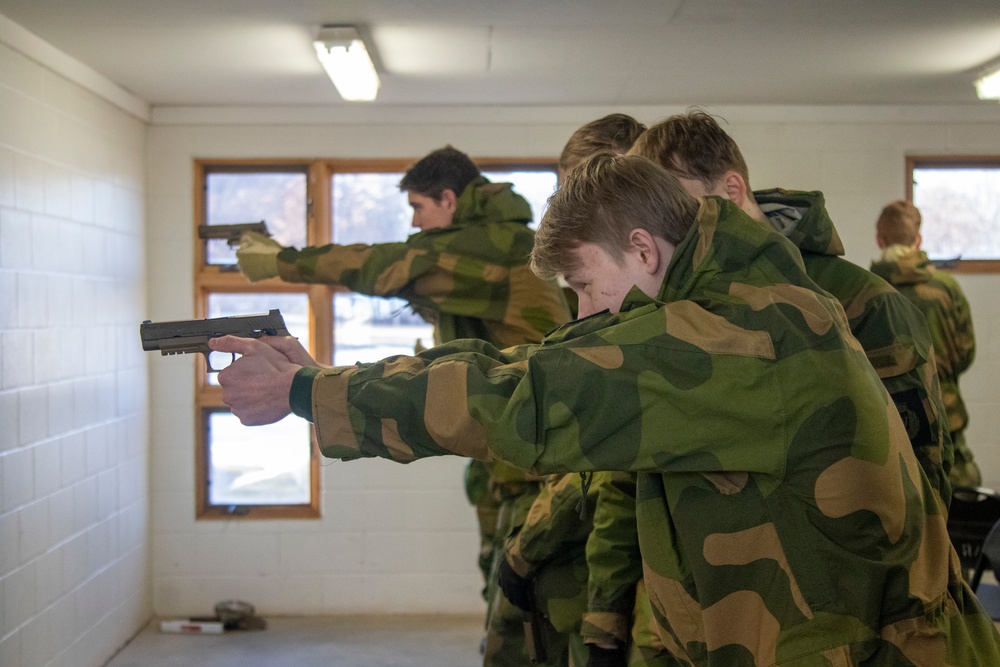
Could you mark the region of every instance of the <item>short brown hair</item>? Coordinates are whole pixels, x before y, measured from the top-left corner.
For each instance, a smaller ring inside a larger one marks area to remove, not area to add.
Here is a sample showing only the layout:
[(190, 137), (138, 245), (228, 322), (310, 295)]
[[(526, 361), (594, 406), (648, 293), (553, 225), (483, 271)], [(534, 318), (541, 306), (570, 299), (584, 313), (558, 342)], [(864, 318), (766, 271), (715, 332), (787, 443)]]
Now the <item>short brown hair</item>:
[(590, 122), (577, 129), (571, 136), (565, 145), (559, 159), (559, 168), (567, 174), (597, 152), (604, 150), (616, 153), (624, 153), (628, 151), (639, 136), (646, 130), (646, 126), (629, 115), (619, 113), (615, 113)]
[(571, 271), (579, 264), (571, 251), (585, 243), (596, 243), (617, 261), (621, 258), (627, 245), (628, 234), (634, 229), (641, 228), (675, 246), (685, 238), (698, 212), (700, 202), (685, 191), (675, 177), (649, 159), (639, 156), (624, 156), (602, 151), (586, 161), (571, 172), (564, 183), (550, 198), (535, 239), (531, 262), (532, 270), (541, 277), (548, 278)]
[(450, 189), (459, 197), (467, 186), (480, 176), (480, 170), (468, 156), (450, 145), (433, 151), (410, 167), (404, 175), (399, 184), (399, 190), (406, 192), (413, 192), (440, 201), (444, 189)]
[(734, 171), (740, 175), (749, 189), (749, 178), (747, 165), (737, 144), (721, 127), (714, 117), (699, 108), (683, 114), (675, 115), (655, 123), (636, 140), (629, 153), (648, 157), (678, 176), (699, 181), (710, 191), (727, 171)]
[(909, 202), (901, 200), (897, 200), (884, 207), (876, 223), (876, 229), (878, 237), (885, 246), (898, 245), (912, 246), (916, 241), (919, 234), (922, 218), (919, 209)]

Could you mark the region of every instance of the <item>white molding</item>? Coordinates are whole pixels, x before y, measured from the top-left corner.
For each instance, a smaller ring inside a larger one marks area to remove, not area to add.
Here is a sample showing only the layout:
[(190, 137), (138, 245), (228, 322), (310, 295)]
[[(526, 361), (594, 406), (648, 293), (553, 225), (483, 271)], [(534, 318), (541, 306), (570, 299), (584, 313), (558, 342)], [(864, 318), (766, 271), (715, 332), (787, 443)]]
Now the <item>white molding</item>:
[(151, 109), (149, 104), (129, 92), (100, 73), (58, 49), (0, 13), (0, 41), (23, 55), (93, 93), (126, 112), (147, 123), (151, 121)]
[[(379, 125), (391, 124), (436, 125), (455, 123), (466, 125), (547, 124), (575, 126), (601, 115), (614, 112), (628, 113), (647, 123), (688, 109), (686, 105), (604, 107), (492, 106), (384, 106), (376, 104), (269, 107), (226, 107), (157, 106), (152, 108), (151, 124), (160, 126), (215, 125), (225, 126), (254, 125)], [(1000, 122), (1000, 105), (988, 101), (968, 104), (939, 105), (705, 105), (706, 110), (731, 122), (868, 123), (885, 123), (898, 124), (935, 122), (992, 123)]]

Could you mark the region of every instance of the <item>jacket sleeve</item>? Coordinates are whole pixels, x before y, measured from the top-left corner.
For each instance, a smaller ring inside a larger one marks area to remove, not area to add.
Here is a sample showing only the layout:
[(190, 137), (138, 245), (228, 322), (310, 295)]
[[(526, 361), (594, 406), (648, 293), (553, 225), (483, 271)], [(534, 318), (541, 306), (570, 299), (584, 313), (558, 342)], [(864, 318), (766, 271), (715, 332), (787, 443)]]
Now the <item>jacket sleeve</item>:
[[(570, 559), (573, 551), (581, 552), (591, 528), (591, 515), (583, 504), (584, 491), (580, 476), (575, 474), (564, 474), (550, 478), (533, 504), (524, 524), (506, 547), (506, 555), (513, 569), (523, 577), (529, 577), (549, 563)], [(595, 473), (595, 480), (588, 484), (588, 496), (595, 495), (598, 484), (597, 478), (604, 477), (607, 473)]]
[(584, 615), (581, 632), (588, 643), (604, 643), (617, 642), (623, 645), (628, 642), (637, 585), (642, 577), (642, 565), (636, 521), (636, 476), (632, 473), (608, 473), (607, 481), (599, 486), (594, 514), (593, 529), (585, 546), (589, 577), (588, 612)]
[[(633, 320), (631, 326), (603, 328), (572, 341), (499, 350), (481, 341), (459, 340), (414, 357), (401, 357), (318, 373), (311, 384), (312, 415), (321, 451), (330, 458), (382, 457), (405, 462), (428, 456), (452, 454), (484, 459), (493, 457), (539, 474), (603, 470), (735, 470), (766, 473), (779, 480), (786, 465), (787, 412), (772, 397), (781, 393), (801, 391), (804, 384), (813, 385), (811, 371), (781, 373), (774, 362), (768, 338), (739, 334), (740, 353), (715, 355), (670, 336), (650, 335), (650, 330), (669, 328), (656, 312)], [(843, 360), (854, 352), (839, 350), (836, 361), (849, 373), (855, 366)], [(758, 433), (754, 447), (746, 447), (745, 432)], [(825, 363), (811, 355), (796, 355), (806, 363)], [(713, 442), (712, 454), (705, 453), (704, 443)], [(684, 428), (696, 419), (699, 428)]]
[(956, 377), (966, 371), (974, 360), (976, 347), (974, 330), (970, 306), (963, 292), (956, 282), (954, 300), (955, 307), (954, 316), (955, 336), (956, 344), (954, 366)]

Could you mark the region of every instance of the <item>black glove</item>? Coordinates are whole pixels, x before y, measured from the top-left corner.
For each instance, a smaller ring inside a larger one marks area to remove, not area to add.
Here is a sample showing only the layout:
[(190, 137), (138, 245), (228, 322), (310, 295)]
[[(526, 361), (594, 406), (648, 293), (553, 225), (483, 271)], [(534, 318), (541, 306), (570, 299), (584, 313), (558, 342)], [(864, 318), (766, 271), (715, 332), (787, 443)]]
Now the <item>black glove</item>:
[(588, 644), (589, 656), (586, 667), (627, 667), (627, 657), (624, 647), (618, 647), (610, 649), (600, 647), (594, 644)]
[(531, 611), (534, 607), (532, 592), (531, 580), (523, 577), (513, 570), (505, 555), (501, 560), (498, 570), (499, 585), (504, 594), (511, 603), (524, 611)]

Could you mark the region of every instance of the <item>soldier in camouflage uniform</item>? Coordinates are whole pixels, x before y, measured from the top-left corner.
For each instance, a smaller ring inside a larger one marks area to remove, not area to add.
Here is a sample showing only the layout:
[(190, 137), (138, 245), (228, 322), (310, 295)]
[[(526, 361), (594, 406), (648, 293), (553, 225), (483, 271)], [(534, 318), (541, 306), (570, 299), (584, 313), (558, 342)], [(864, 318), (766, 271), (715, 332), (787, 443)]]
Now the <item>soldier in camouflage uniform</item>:
[[(851, 331), (859, 341), (903, 416), (910, 416), (908, 433), (923, 468), (947, 505), (951, 492), (946, 473), (952, 462), (950, 438), (944, 431), (944, 405), (930, 359), (930, 338), (921, 314), (884, 280), (842, 258), (844, 248), (824, 206), (822, 193), (773, 190), (750, 192), (747, 166), (738, 146), (707, 113), (696, 111), (662, 120), (638, 139), (631, 152), (654, 159), (677, 176), (687, 191), (695, 196), (713, 194), (733, 200), (749, 215), (786, 235), (799, 249), (809, 276), (839, 301), (847, 313)], [(625, 665), (625, 612), (630, 609), (630, 597), (621, 594), (631, 572), (627, 558), (592, 567), (592, 581), (603, 575), (593, 590), (592, 614), (586, 618), (585, 630), (604, 646), (613, 637), (620, 653), (619, 664)], [(609, 508), (617, 507), (621, 524), (606, 518), (593, 537), (592, 558), (600, 558), (601, 550), (621, 553), (627, 546), (625, 531), (635, 507), (614, 488), (607, 493), (619, 493), (620, 503), (608, 502)], [(637, 627), (647, 624), (640, 614), (646, 606), (639, 593)], [(631, 664), (657, 664), (647, 651), (646, 659)]]
[(914, 304), (925, 316), (931, 333), (938, 375), (947, 415), (948, 426), (954, 446), (954, 464), (949, 475), (953, 486), (976, 487), (982, 483), (980, 471), (965, 441), (964, 432), (968, 422), (968, 414), (958, 386), (959, 376), (969, 368), (975, 356), (975, 338), (970, 308), (963, 291), (957, 281), (947, 272), (934, 267), (920, 248), (921, 239), (920, 228), (922, 217), (919, 210), (909, 202), (895, 201), (884, 208), (877, 222), (877, 242), (884, 255), (871, 266), (872, 271), (890, 283)]
[(673, 116), (654, 125), (636, 143), (631, 152), (653, 159), (677, 176), (687, 191), (696, 196), (712, 194), (728, 198), (754, 219), (782, 233), (798, 248), (810, 278), (839, 301), (847, 316), (852, 334), (857, 338), (901, 414), (915, 452), (925, 472), (947, 506), (952, 495), (947, 476), (955, 456), (945, 421), (946, 413), (934, 363), (930, 334), (921, 312), (885, 280), (843, 258), (844, 247), (825, 207), (822, 193), (780, 190), (750, 191), (747, 165), (737, 145), (708, 113), (698, 110), (686, 114)]
[[(286, 282), (336, 284), (366, 295), (403, 298), (426, 319), (434, 323), (437, 344), (467, 337), (482, 340), (500, 348), (540, 341), (544, 333), (571, 319), (567, 304), (556, 283), (538, 279), (527, 266), (533, 240), (531, 206), (506, 183), (490, 183), (465, 154), (449, 146), (426, 155), (406, 172), (398, 187), (407, 194), (413, 213), (413, 225), (421, 230), (404, 242), (284, 248), (265, 236), (251, 233), (245, 236), (237, 253), (240, 270), (253, 281), (277, 276)], [(515, 505), (529, 503), (541, 488), (541, 478), (500, 462), (471, 461), (466, 474), (466, 494), (476, 507), (480, 527), (481, 547), (478, 564), (485, 578), (484, 597), (496, 587), (490, 585), (491, 568), (518, 511)]]
[(587, 607), (587, 587), (588, 575), (585, 547), (592, 526), (591, 517), (597, 490), (611, 473), (599, 473), (584, 476), (570, 473), (549, 476), (547, 483), (533, 504), (524, 524), (509, 540), (499, 568), (499, 582), (504, 594), (494, 599), (509, 601), (500, 614), (492, 616), (487, 641), (484, 665), (528, 665), (528, 657), (523, 648), (523, 638), (514, 644), (516, 653), (508, 646), (510, 638), (524, 633), (524, 612), (538, 609), (533, 618), (540, 626), (546, 660), (539, 665), (582, 667), (587, 664), (587, 650), (580, 635), (581, 619)]
[(647, 587), (661, 640), (683, 664), (717, 666), (894, 665), (1000, 665), (1000, 635), (963, 580), (947, 534), (943, 503), (920, 466), (890, 396), (849, 330), (842, 307), (807, 276), (798, 252), (783, 235), (747, 221), (746, 214), (728, 200), (712, 196), (695, 200), (657, 164), (638, 156), (598, 156), (574, 171), (551, 199), (532, 252), (532, 266), (542, 275), (561, 272), (579, 296), (581, 319), (549, 334), (542, 343), (501, 350), (480, 341), (457, 341), (419, 354), (349, 367), (321, 368), (293, 338), (216, 338), (211, 349), (243, 355), (219, 375), (224, 400), (245, 425), (271, 423), (293, 413), (312, 421), (321, 451), (331, 458), (383, 457), (402, 462), (444, 454), (500, 459), (541, 474), (599, 470), (637, 471), (637, 520)]
[[(523, 648), (523, 611), (511, 605), (509, 599), (529, 599), (547, 618), (543, 635), (549, 665), (572, 664), (581, 667), (588, 662), (588, 647), (584, 645), (581, 628), (588, 601), (586, 545), (595, 514), (603, 514), (601, 507), (602, 488), (611, 483), (611, 473), (587, 477), (585, 485), (574, 475), (552, 476), (532, 507), (523, 528), (518, 527), (508, 544), (500, 581), (505, 593), (494, 598), (487, 637), (484, 667), (496, 667), (528, 664)], [(573, 133), (560, 154), (559, 173), (563, 179), (578, 165), (599, 151), (626, 152), (646, 127), (627, 114), (614, 113), (585, 124)], [(634, 589), (641, 577), (639, 567), (631, 584)], [(508, 587), (519, 587), (514, 597), (507, 595)], [(635, 534), (634, 515), (631, 522), (631, 533)]]

